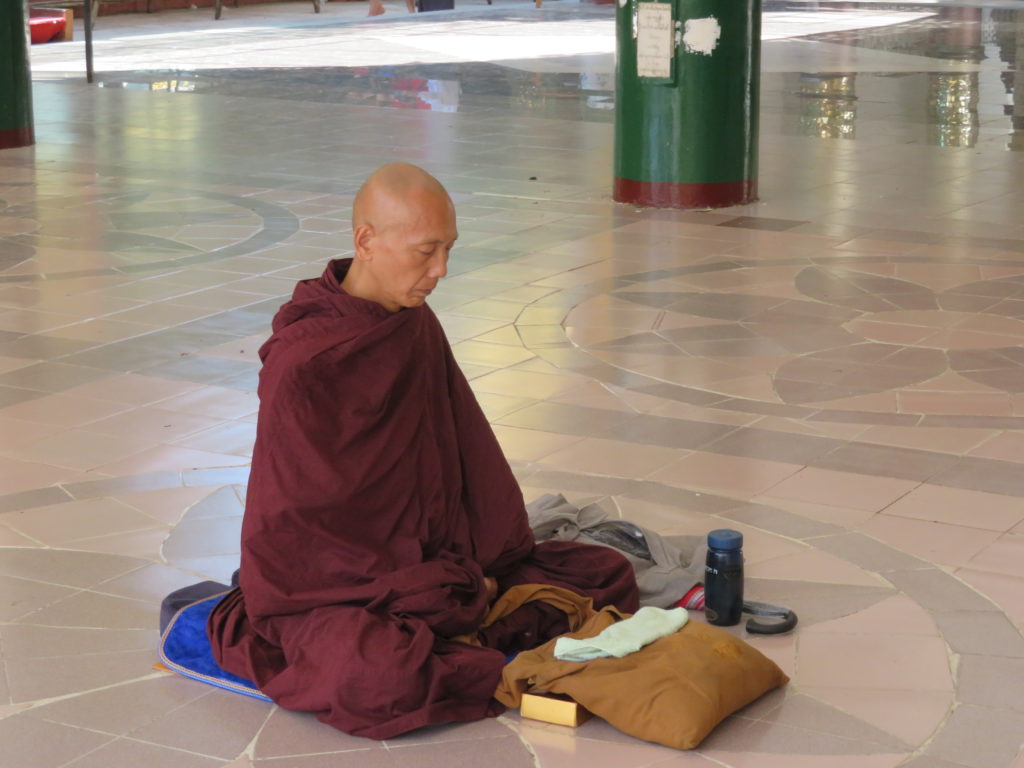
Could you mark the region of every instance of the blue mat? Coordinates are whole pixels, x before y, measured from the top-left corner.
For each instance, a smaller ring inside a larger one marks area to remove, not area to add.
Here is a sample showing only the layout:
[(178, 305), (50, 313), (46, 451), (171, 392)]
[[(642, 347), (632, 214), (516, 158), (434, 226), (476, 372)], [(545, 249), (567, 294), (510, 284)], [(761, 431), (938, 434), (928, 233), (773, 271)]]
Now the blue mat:
[(226, 592), (222, 592), (203, 599), (184, 607), (175, 614), (164, 631), (159, 648), (160, 659), (166, 667), (184, 676), (218, 687), (270, 702), (270, 698), (261, 693), (253, 683), (230, 673), (219, 667), (213, 657), (206, 631), (207, 620), (214, 607)]

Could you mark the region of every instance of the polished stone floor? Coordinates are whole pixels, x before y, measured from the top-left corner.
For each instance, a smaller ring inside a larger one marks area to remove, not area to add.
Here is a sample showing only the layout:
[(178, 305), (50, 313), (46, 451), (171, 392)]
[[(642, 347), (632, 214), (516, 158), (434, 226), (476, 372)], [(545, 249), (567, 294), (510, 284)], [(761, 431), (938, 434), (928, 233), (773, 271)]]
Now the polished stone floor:
[[(38, 146), (0, 152), (0, 734), (4, 768), (494, 766), (498, 768), (711, 768), (1021, 768), (1024, 764), (1024, 115), (1024, 4), (1009, 0), (986, 6), (770, 2), (764, 12), (760, 203), (712, 212), (647, 211), (611, 202), (613, 7), (513, 0), (411, 18), (392, 0), (384, 17), (365, 20), (365, 3), (329, 4), (316, 16), (305, 2), (231, 9), (215, 24), (208, 9), (103, 18), (97, 31), (97, 85), (84, 85), (81, 41), (33, 48)], [(556, 489), (673, 535), (729, 526), (745, 532), (749, 594), (795, 608), (802, 622), (793, 635), (747, 638), (789, 672), (793, 683), (724, 722), (700, 748), (688, 754), (634, 740), (595, 720), (576, 730), (524, 721), (514, 712), (487, 722), (438, 728), (379, 744), (345, 736), (311, 719), (152, 669), (159, 598), (200, 577), (223, 579), (237, 566), (238, 533), (256, 419), (257, 348), (291, 286), (349, 249), (349, 205), (360, 180), (379, 163), (400, 159), (424, 164), (452, 189), (462, 238), (433, 304), (528, 497)]]

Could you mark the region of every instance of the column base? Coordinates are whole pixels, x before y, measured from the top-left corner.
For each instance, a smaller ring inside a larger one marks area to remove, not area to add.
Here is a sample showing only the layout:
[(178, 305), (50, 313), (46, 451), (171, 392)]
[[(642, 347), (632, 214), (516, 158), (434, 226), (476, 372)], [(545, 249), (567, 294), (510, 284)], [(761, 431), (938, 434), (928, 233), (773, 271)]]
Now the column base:
[(701, 183), (645, 182), (615, 177), (613, 196), (616, 201), (642, 206), (693, 209), (718, 208), (749, 203), (756, 200), (757, 192), (757, 178), (731, 182)]
[(13, 148), (27, 146), (35, 143), (33, 126), (26, 126), (21, 128), (5, 129), (0, 129), (0, 149)]

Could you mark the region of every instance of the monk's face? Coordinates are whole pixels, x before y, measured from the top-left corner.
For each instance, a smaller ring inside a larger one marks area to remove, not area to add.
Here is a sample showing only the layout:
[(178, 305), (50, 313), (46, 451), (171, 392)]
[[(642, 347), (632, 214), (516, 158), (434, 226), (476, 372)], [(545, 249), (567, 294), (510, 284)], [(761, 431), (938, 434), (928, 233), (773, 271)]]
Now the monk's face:
[(403, 307), (414, 307), (422, 305), (441, 279), (446, 275), (449, 254), (458, 236), (454, 209), (447, 194), (414, 191), (398, 204), (392, 216), (387, 217), (388, 224), (377, 230), (369, 245), (372, 259), (368, 265), (372, 270), (379, 293), (379, 302), (393, 311)]

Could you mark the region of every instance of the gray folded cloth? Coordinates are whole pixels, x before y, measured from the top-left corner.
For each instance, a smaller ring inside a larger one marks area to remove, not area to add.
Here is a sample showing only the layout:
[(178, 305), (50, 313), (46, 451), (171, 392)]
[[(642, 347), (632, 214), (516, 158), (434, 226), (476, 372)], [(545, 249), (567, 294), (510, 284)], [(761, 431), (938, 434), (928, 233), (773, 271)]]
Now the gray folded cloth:
[(547, 494), (526, 505), (530, 524), (537, 541), (554, 540), (573, 541), (610, 547), (624, 555), (634, 568), (640, 592), (640, 604), (663, 608), (672, 607), (695, 584), (702, 583), (706, 556), (706, 540), (700, 536), (674, 537), (670, 540), (651, 530), (627, 521), (613, 518), (599, 504), (590, 504), (580, 508), (570, 503), (561, 495)]

